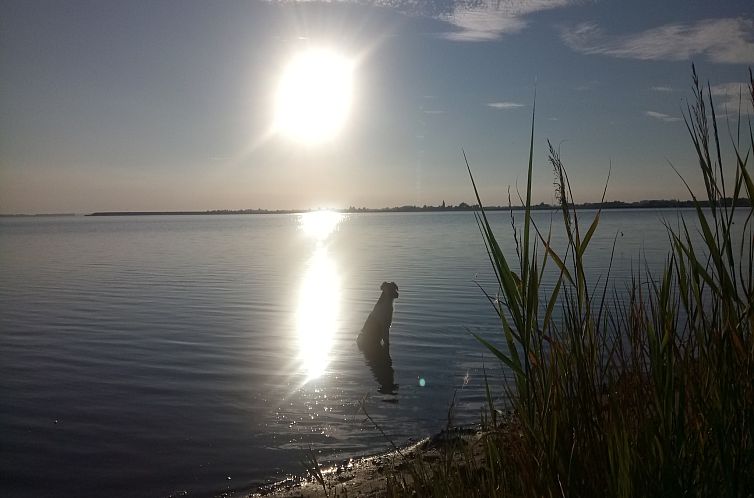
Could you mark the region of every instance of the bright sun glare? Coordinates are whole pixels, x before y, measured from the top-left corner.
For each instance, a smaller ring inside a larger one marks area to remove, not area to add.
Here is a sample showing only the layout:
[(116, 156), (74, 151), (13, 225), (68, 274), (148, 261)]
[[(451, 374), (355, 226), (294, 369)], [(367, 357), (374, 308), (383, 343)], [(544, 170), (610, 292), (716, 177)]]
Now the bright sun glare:
[(310, 49), (295, 56), (284, 70), (277, 89), (275, 108), (275, 129), (297, 140), (307, 143), (319, 143), (334, 138), (344, 124), (349, 112), (352, 94), (353, 62), (333, 51), (324, 49)]

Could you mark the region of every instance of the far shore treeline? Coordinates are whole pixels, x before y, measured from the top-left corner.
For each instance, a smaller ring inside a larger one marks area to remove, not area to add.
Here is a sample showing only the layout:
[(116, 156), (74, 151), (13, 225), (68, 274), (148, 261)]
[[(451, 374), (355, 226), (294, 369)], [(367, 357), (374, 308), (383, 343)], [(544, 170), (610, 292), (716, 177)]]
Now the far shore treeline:
[[(135, 216), (158, 215), (217, 215), (240, 214), (294, 214), (312, 210), (278, 210), (256, 209), (237, 210), (176, 211), (95, 212), (86, 216)], [(691, 200), (644, 200), (635, 202), (612, 201), (583, 203), (574, 206), (578, 209), (638, 209), (679, 208), (693, 208), (695, 203)], [(478, 205), (472, 205), (462, 202), (457, 205), (448, 205), (442, 204), (437, 206), (425, 205), (421, 206), (409, 205), (382, 208), (350, 207), (346, 209), (334, 209), (334, 211), (345, 213), (413, 212), (464, 211), (472, 211), (478, 209)], [(521, 210), (522, 206), (485, 206), (485, 211), (500, 210)], [(543, 203), (532, 205), (532, 209), (541, 210), (559, 209), (559, 206)], [(750, 207), (749, 199), (739, 199), (736, 203), (736, 207)], [(724, 206), (730, 206), (734, 203), (729, 197), (724, 200)], [(708, 201), (704, 201), (700, 203), (704, 207), (709, 207)], [(723, 202), (717, 204), (722, 206)]]
[[(172, 211), (119, 211), (97, 212), (87, 214), (83, 216), (146, 216), (169, 215), (224, 215), (257, 214), (294, 214), (312, 211), (317, 209), (291, 209), (279, 210), (257, 209), (241, 209), (237, 210)], [(575, 205), (576, 209), (651, 209), (674, 208), (694, 208), (694, 200), (660, 200), (643, 200), (634, 202), (614, 201), (580, 203)], [(457, 205), (448, 205), (444, 203), (436, 206), (428, 205), (419, 206), (407, 205), (381, 208), (351, 207), (344, 209), (333, 209), (333, 211), (344, 213), (416, 212), (471, 211), (478, 209), (478, 205), (472, 205), (462, 202)], [(21, 217), (78, 216), (74, 213), (46, 213), (42, 214), (0, 214), (0, 217)], [(522, 210), (521, 206), (485, 206), (485, 211), (516, 210)], [(542, 203), (530, 206), (532, 210), (550, 210), (559, 209), (558, 205)], [(752, 207), (749, 199), (738, 199), (735, 207)], [(717, 203), (718, 207), (733, 206), (732, 198), (725, 198)], [(709, 207), (709, 201), (700, 201), (701, 207)]]

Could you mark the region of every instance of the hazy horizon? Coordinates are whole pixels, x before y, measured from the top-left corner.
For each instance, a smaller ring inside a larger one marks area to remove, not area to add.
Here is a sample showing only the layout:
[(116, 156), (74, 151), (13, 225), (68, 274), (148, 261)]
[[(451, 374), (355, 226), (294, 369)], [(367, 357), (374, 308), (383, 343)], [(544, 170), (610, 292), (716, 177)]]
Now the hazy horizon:
[[(721, 118), (722, 141), (729, 144), (727, 120), (734, 119), (739, 96), (754, 60), (754, 17), (749, 2), (619, 2), (567, 0), (509, 0), (470, 7), (463, 2), (212, 2), (167, 0), (160, 3), (5, 1), (0, 8), (0, 62), (5, 72), (0, 89), (0, 214), (87, 213), (102, 211), (193, 211), (235, 209), (304, 209), (470, 203), (473, 194), (460, 150), (465, 149), (486, 204), (507, 204), (508, 190), (525, 183), (531, 117), (536, 87), (534, 202), (553, 203), (552, 174), (546, 158), (547, 139), (560, 148), (578, 202), (599, 201), (609, 168), (613, 169), (606, 199), (628, 201), (689, 198), (669, 161), (701, 192), (696, 160), (680, 113), (691, 94), (691, 61), (710, 86)], [(298, 56), (312, 50), (326, 50), (340, 57), (306, 62), (285, 94), (285, 76)], [(306, 63), (327, 78), (312, 81)], [(751, 117), (751, 104), (743, 99), (743, 119)]]
[[(351, 211), (378, 212), (404, 212), (439, 211), (445, 210), (456, 213), (461, 204), (466, 204), (460, 211), (475, 208), (478, 204), (464, 201), (453, 203), (447, 202), (445, 208), (441, 207), (443, 200), (438, 204), (426, 204), (422, 205), (406, 204), (387, 206), (350, 206), (340, 207), (334, 206), (294, 207), (270, 209), (264, 207), (216, 208), (161, 210), (128, 209), (115, 211), (102, 210), (83, 212), (44, 212), (30, 213), (14, 212), (10, 213), (0, 212), (0, 217), (66, 216), (87, 216), (95, 214), (124, 214), (128, 215), (147, 214), (222, 214), (226, 212), (230, 214), (292, 214), (319, 211), (347, 212)], [(692, 198), (684, 199), (667, 198), (669, 199), (642, 199), (635, 201), (626, 201), (619, 199), (604, 199), (605, 209), (622, 209), (622, 207), (610, 206), (614, 203), (624, 203), (627, 209), (643, 207), (634, 204), (651, 203), (693, 202)], [(503, 203), (485, 203), (485, 209), (504, 210), (511, 207)], [(543, 202), (532, 205), (536, 208), (542, 204), (553, 209), (560, 209), (556, 203)], [(577, 202), (576, 207), (584, 205), (603, 204), (600, 200)], [(520, 210), (526, 207), (520, 204), (512, 204), (512, 210)], [(661, 206), (659, 209), (673, 209), (673, 206)], [(658, 209), (655, 205), (648, 209)]]

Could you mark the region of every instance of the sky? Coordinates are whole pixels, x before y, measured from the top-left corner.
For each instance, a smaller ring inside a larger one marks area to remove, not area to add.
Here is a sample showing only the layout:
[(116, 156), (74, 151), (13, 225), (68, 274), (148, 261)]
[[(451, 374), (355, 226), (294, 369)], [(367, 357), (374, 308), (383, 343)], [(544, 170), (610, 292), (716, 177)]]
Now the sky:
[[(682, 117), (686, 99), (691, 98), (691, 61), (710, 86), (723, 121), (736, 119), (739, 92), (754, 61), (754, 6), (750, 1), (484, 0), (453, 1), (391, 0), (330, 2), (189, 0), (127, 1), (1, 0), (0, 17), (0, 214), (146, 210), (303, 209), (471, 203), (474, 196), (462, 157), (465, 150), (485, 204), (507, 204), (508, 189), (525, 189), (532, 112), (535, 101), (534, 202), (554, 202), (551, 167), (547, 164), (547, 140), (559, 147), (578, 203), (599, 200), (609, 171), (608, 200), (632, 200), (689, 197), (670, 164), (699, 189), (697, 165)], [(351, 64), (350, 105), (340, 129), (326, 140), (314, 143), (298, 140), (276, 127), (281, 77), (298, 54), (320, 49), (341, 55)], [(751, 104), (743, 103), (744, 119), (752, 117)], [(730, 143), (727, 124), (723, 124), (723, 141)]]

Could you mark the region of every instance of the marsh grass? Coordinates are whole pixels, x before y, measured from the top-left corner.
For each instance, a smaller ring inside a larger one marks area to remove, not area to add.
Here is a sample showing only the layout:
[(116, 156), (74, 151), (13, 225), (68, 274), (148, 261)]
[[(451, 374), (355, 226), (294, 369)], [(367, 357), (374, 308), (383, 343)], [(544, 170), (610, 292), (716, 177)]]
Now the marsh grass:
[[(666, 227), (671, 247), (662, 272), (636, 271), (624, 295), (612, 289), (607, 272), (597, 284), (589, 281), (585, 270), (589, 244), (600, 222), (600, 211), (587, 221), (575, 210), (569, 177), (558, 152), (551, 144), (548, 151), (568, 245), (558, 253), (550, 244), (551, 225), (546, 231), (531, 219), (531, 203), (534, 125), (533, 111), (522, 234), (515, 232), (517, 251), (513, 262), (503, 253), (488, 219), (469, 166), (466, 162), (478, 204), (477, 220), (497, 282), (495, 293), (485, 294), (500, 321), (502, 341), (476, 337), (512, 374), (512, 381), (501, 387), (510, 399), (513, 418), (501, 424), (488, 387), (483, 436), (473, 444), (448, 447), (442, 464), (417, 460), (408, 472), (388, 479), (388, 495), (453, 496), (754, 496), (754, 301), (752, 207), (737, 207), (742, 200), (754, 201), (754, 183), (747, 167), (754, 143), (751, 122), (744, 123), (739, 115), (736, 135), (728, 131), (729, 152), (724, 152), (710, 87), (702, 85), (692, 65), (694, 99), (685, 108), (684, 121), (697, 156), (705, 190), (701, 201), (681, 177), (695, 203), (693, 223), (682, 218)], [(547, 292), (541, 282), (546, 272), (556, 273), (555, 286)], [(748, 95), (754, 106), (754, 79), (750, 69)], [(733, 214), (745, 209), (743, 226)]]

